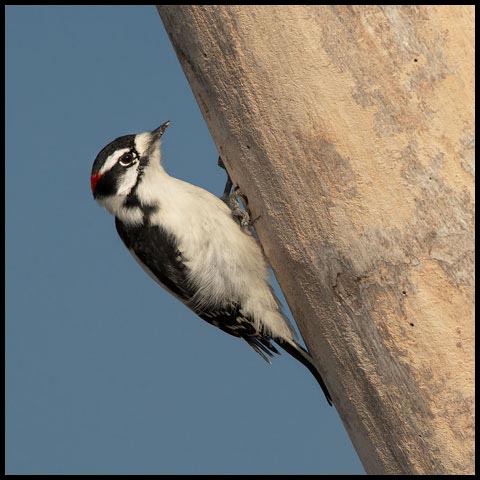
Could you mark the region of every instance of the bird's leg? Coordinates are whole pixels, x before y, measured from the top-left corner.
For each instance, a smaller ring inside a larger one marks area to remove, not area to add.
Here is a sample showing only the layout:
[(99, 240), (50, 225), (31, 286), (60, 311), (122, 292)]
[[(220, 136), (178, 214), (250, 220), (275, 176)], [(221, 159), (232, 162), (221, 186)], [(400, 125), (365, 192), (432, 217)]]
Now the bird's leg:
[(233, 185), (233, 183), (220, 156), (218, 158), (218, 166), (224, 169), (227, 175), (227, 179), (223, 194), (221, 197), (222, 200), (230, 206), (229, 204), (229, 200), (231, 192)]
[[(220, 156), (218, 159), (218, 165), (226, 171), (227, 176), (227, 180), (224, 192), (221, 198), (230, 208), (232, 212), (232, 215), (242, 228), (247, 228), (252, 226), (261, 217), (259, 216), (252, 221), (250, 221), (251, 213), (248, 207), (248, 199), (240, 190), (238, 186), (235, 186), (232, 192), (233, 183)], [(243, 210), (239, 201), (240, 197), (244, 207)]]
[[(248, 207), (248, 202), (245, 196), (241, 192), (237, 185), (233, 190), (229, 197), (229, 205), (232, 211), (233, 216), (242, 228), (248, 227), (251, 225), (250, 218), (250, 213)], [(245, 208), (241, 210), (240, 206), (239, 197), (241, 199)]]

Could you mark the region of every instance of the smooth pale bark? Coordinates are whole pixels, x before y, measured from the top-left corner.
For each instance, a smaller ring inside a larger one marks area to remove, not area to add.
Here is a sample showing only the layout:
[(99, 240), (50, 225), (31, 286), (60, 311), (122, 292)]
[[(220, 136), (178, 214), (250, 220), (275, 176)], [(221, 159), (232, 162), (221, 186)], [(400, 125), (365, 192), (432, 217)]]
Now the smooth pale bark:
[(157, 6), (162, 19), (209, 128), (231, 176), (247, 196), (254, 217), (262, 215), (254, 226), (303, 336), (327, 382), (340, 416), (368, 473), (473, 473), (474, 469), (474, 227), (474, 6)]

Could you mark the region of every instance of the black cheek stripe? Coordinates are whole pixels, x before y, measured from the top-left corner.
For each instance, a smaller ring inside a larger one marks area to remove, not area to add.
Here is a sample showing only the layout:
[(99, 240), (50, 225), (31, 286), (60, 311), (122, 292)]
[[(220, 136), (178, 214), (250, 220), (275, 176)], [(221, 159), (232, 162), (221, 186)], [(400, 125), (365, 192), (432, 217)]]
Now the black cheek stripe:
[(96, 197), (105, 197), (115, 195), (117, 187), (117, 183), (115, 177), (108, 172), (103, 175), (99, 179), (96, 184), (95, 193)]

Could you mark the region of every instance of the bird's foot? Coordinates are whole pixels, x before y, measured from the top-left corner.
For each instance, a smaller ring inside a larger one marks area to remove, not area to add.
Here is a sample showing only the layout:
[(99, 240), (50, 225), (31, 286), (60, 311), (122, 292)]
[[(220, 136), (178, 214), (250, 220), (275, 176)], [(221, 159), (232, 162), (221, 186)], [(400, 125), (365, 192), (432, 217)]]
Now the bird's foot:
[[(238, 186), (235, 186), (232, 193), (230, 195), (228, 203), (232, 211), (233, 218), (235, 218), (242, 228), (246, 228), (253, 227), (254, 223), (262, 216), (260, 215), (252, 220), (251, 217), (251, 212), (248, 206), (248, 201), (247, 197), (243, 194)], [(242, 210), (239, 199), (240, 199), (244, 207)]]
[[(260, 217), (260, 215), (251, 221), (251, 213), (248, 207), (248, 199), (240, 190), (238, 186), (234, 186), (232, 181), (220, 156), (218, 157), (218, 166), (224, 169), (227, 174), (227, 180), (223, 194), (221, 198), (231, 209), (233, 218), (237, 221), (242, 228), (248, 231)], [(241, 209), (242, 203), (244, 208)]]
[(218, 163), (217, 161), (218, 166), (224, 169), (227, 175), (227, 179), (223, 194), (220, 198), (228, 205), (229, 205), (229, 201), (233, 185), (233, 183), (220, 156), (218, 158)]
[[(234, 218), (240, 225), (243, 228), (247, 228), (251, 225), (250, 218), (250, 213), (248, 209), (248, 201), (244, 195), (241, 192), (238, 186), (235, 186), (232, 192), (229, 197), (228, 202)], [(246, 208), (242, 209), (239, 199), (241, 199), (243, 204)]]

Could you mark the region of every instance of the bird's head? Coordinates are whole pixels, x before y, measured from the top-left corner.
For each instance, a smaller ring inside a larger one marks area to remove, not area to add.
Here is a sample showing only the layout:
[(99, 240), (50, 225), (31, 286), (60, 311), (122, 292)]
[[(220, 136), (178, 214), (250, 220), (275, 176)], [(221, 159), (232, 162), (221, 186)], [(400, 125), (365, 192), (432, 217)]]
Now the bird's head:
[(150, 132), (128, 135), (117, 138), (102, 149), (97, 156), (93, 164), (91, 174), (91, 189), (95, 200), (115, 216), (119, 216), (119, 212), (129, 208), (135, 209), (135, 192), (141, 182), (145, 169), (154, 163), (160, 165), (160, 139), (171, 121), (167, 121), (158, 128)]

